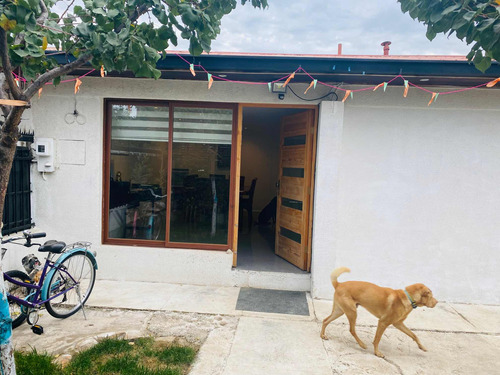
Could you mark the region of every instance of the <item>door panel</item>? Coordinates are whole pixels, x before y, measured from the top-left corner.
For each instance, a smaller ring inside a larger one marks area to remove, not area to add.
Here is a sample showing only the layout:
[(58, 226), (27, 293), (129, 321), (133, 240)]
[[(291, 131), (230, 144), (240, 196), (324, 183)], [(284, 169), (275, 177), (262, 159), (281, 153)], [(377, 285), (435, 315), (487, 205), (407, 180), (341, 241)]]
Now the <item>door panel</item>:
[(314, 111), (310, 110), (290, 116), (283, 117), (281, 127), (280, 168), (280, 187), (278, 198), (276, 234), (276, 254), (302, 269), (307, 271), (310, 255), (309, 237), (310, 233), (309, 225), (311, 194), (311, 185), (313, 168), (312, 161), (312, 151), (314, 132)]

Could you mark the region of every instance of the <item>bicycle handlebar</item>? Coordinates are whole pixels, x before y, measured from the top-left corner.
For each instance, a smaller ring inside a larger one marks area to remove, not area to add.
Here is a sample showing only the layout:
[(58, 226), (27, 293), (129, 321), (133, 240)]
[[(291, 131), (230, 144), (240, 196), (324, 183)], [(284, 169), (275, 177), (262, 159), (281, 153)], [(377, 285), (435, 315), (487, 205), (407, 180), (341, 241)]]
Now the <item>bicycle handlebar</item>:
[(31, 233), (27, 232), (29, 233), (24, 233), (25, 237), (28, 238), (37, 238), (46, 237), (46, 233), (45, 232)]
[(31, 233), (28, 231), (23, 231), (23, 237), (15, 237), (0, 241), (3, 245), (4, 244), (16, 241), (22, 239), (26, 239), (26, 243), (29, 247), (31, 244), (31, 239), (33, 238), (37, 238), (46, 237), (46, 233), (44, 232)]

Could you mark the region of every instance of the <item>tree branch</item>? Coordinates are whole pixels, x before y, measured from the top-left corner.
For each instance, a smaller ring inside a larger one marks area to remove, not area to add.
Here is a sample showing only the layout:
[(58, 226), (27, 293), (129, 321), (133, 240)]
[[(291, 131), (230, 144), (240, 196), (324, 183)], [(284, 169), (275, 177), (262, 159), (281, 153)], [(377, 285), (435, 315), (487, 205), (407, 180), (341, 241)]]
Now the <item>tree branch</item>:
[(36, 20), (38, 24), (44, 24), (47, 19), (49, 14), (46, 6), (44, 0), (40, 0), (40, 7), (42, 12), (40, 16)]
[(3, 28), (0, 28), (0, 56), (2, 61), (2, 65), (4, 72), (5, 78), (8, 84), (10, 90), (15, 100), (24, 100), (22, 92), (19, 88), (14, 80), (12, 72), (12, 67), (10, 62), (9, 53), (9, 47), (7, 41), (7, 34)]
[(57, 21), (57, 23), (58, 23), (62, 20), (64, 16), (73, 4), (74, 4), (75, 0), (72, 0), (71, 2), (66, 9), (61, 15)]
[[(9, 98), (6, 91), (7, 87), (7, 84), (5, 79), (5, 75), (4, 73), (0, 73), (0, 99), (9, 99)], [(11, 109), (11, 106), (3, 105), (0, 106), (4, 117), (7, 118), (8, 115)]]
[(55, 68), (39, 76), (24, 92), (25, 100), (30, 100), (36, 93), (41, 88), (48, 82), (60, 76), (67, 74), (80, 67), (92, 59), (92, 53), (88, 53), (82, 55), (78, 58), (72, 62)]

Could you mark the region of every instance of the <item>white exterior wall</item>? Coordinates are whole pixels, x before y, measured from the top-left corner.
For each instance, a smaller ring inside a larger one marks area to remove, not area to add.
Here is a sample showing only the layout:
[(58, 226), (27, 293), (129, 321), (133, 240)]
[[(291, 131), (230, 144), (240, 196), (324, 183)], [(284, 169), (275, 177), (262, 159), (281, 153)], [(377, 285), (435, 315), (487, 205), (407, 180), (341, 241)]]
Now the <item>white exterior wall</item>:
[[(233, 252), (183, 249), (149, 248), (130, 246), (101, 245), (103, 179), (103, 160), (104, 98), (159, 99), (163, 100), (248, 103), (305, 104), (289, 94), (284, 100), (279, 100), (276, 94), (270, 93), (267, 85), (254, 86), (216, 82), (209, 91), (206, 82), (135, 79), (97, 78), (85, 77), (77, 97), (77, 111), (86, 117), (86, 123), (68, 125), (65, 121), (65, 114), (74, 112), (74, 83), (62, 83), (59, 87), (46, 86), (40, 99), (34, 98), (32, 102), (33, 109), (31, 115), (36, 138), (54, 138), (57, 156), (55, 172), (42, 174), (36, 171), (36, 163), (32, 168), (33, 193), (32, 198), (33, 216), (38, 228), (47, 232), (47, 239), (58, 239), (69, 243), (80, 240), (90, 241), (98, 254), (98, 277), (117, 280), (135, 280), (212, 285), (258, 284), (232, 272)], [(24, 251), (20, 248), (15, 248), (6, 255), (5, 269), (20, 267), (22, 256), (35, 250)], [(327, 91), (319, 89), (317, 93), (318, 97), (324, 95)]]
[[(412, 89), (407, 99), (402, 98), (402, 89), (389, 87), (387, 91), (357, 93), (345, 103), (324, 101), (320, 107), (315, 190), (312, 273), (312, 292), (315, 297), (331, 298), (333, 291), (329, 278), (330, 271), (337, 266), (349, 266), (353, 273), (342, 276), (342, 280), (359, 279), (397, 288), (420, 281), (429, 286), (440, 300), (500, 304), (500, 296), (497, 292), (500, 242), (500, 199), (497, 191), (500, 184), (500, 131), (498, 103), (500, 98), (499, 90), (479, 90), (441, 97), (428, 108), (429, 95)], [(101, 245), (103, 158), (103, 98), (124, 98), (253, 103), (308, 104), (288, 95), (282, 102), (264, 86), (217, 83), (208, 91), (206, 82), (103, 78), (85, 78), (77, 99), (77, 110), (87, 118), (84, 125), (66, 125), (63, 116), (74, 111), (73, 83), (44, 88), (41, 100), (33, 99), (32, 116), (36, 137), (53, 137), (56, 141), (57, 167), (55, 172), (42, 176), (33, 166), (33, 213), (37, 226), (48, 233), (48, 237), (67, 241), (90, 240), (98, 252), (99, 278), (215, 285), (233, 285), (237, 282), (232, 271), (232, 256), (231, 252)], [(19, 268), (21, 254), (11, 252), (6, 265)], [(84, 145), (80, 150), (67, 145)], [(68, 144), (68, 140), (84, 142)], [(325, 93), (317, 89), (318, 97)]]
[(402, 98), (402, 88), (388, 88), (386, 94), (382, 91), (355, 94), (354, 99), (344, 103), (325, 103), (321, 109), (330, 119), (319, 124), (313, 259), (313, 292), (316, 297), (331, 298), (333, 291), (328, 275), (333, 268), (343, 265), (351, 268), (352, 273), (343, 275), (341, 280), (367, 280), (387, 287), (399, 288), (418, 282), (426, 283), (440, 300), (500, 304), (500, 295), (497, 289), (500, 284), (500, 194), (500, 109), (498, 105), (500, 94), (498, 90), (478, 90), (438, 97), (437, 102), (427, 107), (431, 95), (411, 89), (407, 99)]

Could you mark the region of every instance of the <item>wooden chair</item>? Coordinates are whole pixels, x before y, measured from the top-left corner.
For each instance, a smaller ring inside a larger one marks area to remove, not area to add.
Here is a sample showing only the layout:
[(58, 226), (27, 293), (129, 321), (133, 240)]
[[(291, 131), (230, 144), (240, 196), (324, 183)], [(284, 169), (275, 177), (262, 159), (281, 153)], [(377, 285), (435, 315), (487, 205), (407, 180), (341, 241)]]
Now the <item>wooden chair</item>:
[(248, 223), (249, 231), (252, 227), (253, 221), (253, 210), (252, 212), (253, 204), (253, 200), (256, 184), (257, 178), (254, 178), (251, 183), (250, 187), (248, 191), (245, 191), (240, 194), (240, 204), (239, 202), (240, 212), (242, 211), (240, 210), (246, 210), (248, 214)]

